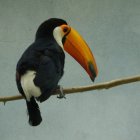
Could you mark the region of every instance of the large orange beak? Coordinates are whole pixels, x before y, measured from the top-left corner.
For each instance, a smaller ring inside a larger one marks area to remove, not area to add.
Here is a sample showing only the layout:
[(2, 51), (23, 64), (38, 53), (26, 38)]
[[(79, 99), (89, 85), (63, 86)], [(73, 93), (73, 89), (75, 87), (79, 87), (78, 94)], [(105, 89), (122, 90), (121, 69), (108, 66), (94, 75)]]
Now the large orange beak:
[(71, 28), (70, 32), (66, 36), (64, 44), (64, 50), (70, 54), (86, 71), (90, 77), (93, 82), (96, 76), (97, 76), (98, 72), (95, 60), (93, 55), (90, 49), (87, 44), (84, 40), (75, 29)]

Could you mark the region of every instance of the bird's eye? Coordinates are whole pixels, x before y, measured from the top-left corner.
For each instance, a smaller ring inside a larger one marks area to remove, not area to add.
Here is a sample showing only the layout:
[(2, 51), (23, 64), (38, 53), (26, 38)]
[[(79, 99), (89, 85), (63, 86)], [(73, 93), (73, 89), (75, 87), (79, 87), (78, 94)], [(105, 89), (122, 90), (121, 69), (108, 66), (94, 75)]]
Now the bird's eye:
[(64, 27), (63, 30), (64, 33), (67, 33), (68, 29), (67, 27)]

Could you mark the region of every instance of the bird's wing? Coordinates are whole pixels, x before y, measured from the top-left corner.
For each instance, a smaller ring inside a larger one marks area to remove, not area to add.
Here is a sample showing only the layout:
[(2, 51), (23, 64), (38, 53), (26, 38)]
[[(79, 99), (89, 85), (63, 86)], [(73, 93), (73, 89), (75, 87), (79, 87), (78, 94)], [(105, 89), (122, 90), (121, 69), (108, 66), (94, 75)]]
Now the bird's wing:
[(38, 70), (37, 68), (36, 75), (34, 81), (35, 85), (41, 88), (45, 88), (50, 89), (56, 87), (58, 82), (60, 78), (60, 74), (57, 70), (57, 68), (54, 62), (51, 58), (47, 56), (43, 56), (42, 60), (41, 61)]

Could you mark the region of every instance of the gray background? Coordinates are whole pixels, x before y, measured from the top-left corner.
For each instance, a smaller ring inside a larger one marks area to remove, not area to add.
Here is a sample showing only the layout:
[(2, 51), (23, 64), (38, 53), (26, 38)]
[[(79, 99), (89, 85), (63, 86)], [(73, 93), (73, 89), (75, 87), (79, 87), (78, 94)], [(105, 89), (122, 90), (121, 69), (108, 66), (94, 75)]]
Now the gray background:
[[(118, 78), (140, 74), (140, 0), (59, 0), (0, 0), (0, 84), (0, 96), (10, 96), (18, 94), (14, 77), (16, 64), (23, 51), (32, 43), (37, 27), (45, 20), (52, 17), (57, 17), (65, 19), (70, 25), (78, 30), (89, 44), (95, 56), (99, 70), (99, 74), (96, 83), (107, 81)], [(140, 140), (140, 83), (134, 83), (106, 90), (86, 92), (81, 94), (68, 95), (66, 100), (59, 100), (54, 96), (44, 103), (40, 104), (43, 120), (42, 124), (37, 127), (30, 127), (27, 122), (28, 118), (26, 114), (26, 108), (24, 100), (9, 102), (4, 106), (1, 102), (0, 107), (0, 140), (23, 140), (27, 139), (34, 140), (42, 139), (51, 140), (114, 140)], [(65, 74), (60, 83), (65, 87), (69, 87), (87, 85), (92, 84), (88, 76), (82, 68), (72, 58), (67, 55), (66, 58)]]

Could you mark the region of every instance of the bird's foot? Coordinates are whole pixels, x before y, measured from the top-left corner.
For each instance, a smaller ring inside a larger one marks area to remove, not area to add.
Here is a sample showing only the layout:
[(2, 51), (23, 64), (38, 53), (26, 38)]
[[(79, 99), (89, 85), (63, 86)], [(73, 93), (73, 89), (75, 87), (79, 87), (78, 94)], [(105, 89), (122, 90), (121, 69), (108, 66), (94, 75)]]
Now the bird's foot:
[(64, 88), (60, 85), (59, 84), (57, 88), (59, 89), (59, 95), (56, 97), (60, 99), (65, 98), (66, 99), (63, 89)]

